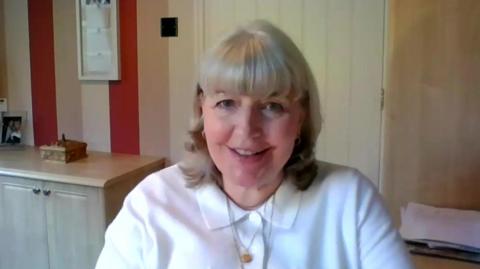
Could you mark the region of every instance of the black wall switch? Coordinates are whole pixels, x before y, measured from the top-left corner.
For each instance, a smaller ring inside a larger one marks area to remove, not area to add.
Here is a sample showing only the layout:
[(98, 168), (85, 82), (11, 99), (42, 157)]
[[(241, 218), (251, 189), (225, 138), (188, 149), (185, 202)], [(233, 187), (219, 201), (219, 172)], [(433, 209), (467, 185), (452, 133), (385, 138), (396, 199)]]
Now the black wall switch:
[(178, 18), (176, 17), (164, 17), (166, 18), (161, 18), (161, 37), (177, 37), (178, 35)]

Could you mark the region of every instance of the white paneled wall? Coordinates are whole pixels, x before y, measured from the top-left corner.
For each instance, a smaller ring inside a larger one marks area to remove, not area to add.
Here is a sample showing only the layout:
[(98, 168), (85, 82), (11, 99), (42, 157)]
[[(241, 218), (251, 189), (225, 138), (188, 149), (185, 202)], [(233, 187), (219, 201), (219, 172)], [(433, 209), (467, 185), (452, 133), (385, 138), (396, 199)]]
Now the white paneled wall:
[[(218, 37), (231, 30), (237, 25), (256, 18), (266, 19), (277, 25), (290, 35), (304, 53), (317, 80), (324, 119), (324, 125), (317, 144), (317, 158), (328, 161), (345, 164), (358, 168), (378, 185), (379, 171), (381, 111), (380, 110), (383, 62), (384, 10), (385, 0), (367, 0), (361, 1), (345, 0), (201, 0), (191, 1), (170, 1), (169, 9), (181, 16), (188, 10), (180, 6), (190, 2), (194, 15), (193, 27), (194, 59), (198, 59), (202, 51), (212, 45)], [(179, 69), (170, 69), (170, 84), (175, 92), (181, 83), (185, 84), (185, 73), (187, 69), (191, 71), (195, 68), (187, 65)], [(174, 61), (186, 53), (178, 48), (182, 39), (186, 41), (189, 36), (171, 41), (170, 61)], [(181, 69), (184, 75), (175, 82), (175, 71)], [(176, 137), (175, 133), (180, 134), (180, 130), (172, 131), (172, 137)], [(188, 96), (192, 93), (189, 89)]]

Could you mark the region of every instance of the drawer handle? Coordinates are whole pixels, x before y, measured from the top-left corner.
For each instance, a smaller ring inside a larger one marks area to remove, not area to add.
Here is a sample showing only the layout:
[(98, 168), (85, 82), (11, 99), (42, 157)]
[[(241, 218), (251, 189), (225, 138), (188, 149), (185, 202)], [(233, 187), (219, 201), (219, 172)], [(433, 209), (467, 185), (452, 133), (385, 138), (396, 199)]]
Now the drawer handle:
[(50, 190), (43, 190), (43, 194), (46, 196), (49, 196), (51, 192)]
[(38, 194), (42, 191), (38, 188), (33, 188), (32, 190), (34, 194)]

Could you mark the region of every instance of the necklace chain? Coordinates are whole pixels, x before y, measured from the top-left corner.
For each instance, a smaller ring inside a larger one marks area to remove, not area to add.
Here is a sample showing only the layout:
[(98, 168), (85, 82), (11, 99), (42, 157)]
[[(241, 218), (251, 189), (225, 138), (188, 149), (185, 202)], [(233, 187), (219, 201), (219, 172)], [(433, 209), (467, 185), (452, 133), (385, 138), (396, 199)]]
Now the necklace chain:
[[(252, 260), (252, 256), (250, 252), (250, 249), (258, 233), (264, 225), (259, 226), (252, 237), (247, 247), (243, 243), (240, 238), (236, 225), (229, 198), (226, 197), (227, 208), (231, 225), (231, 228), (236, 250), (240, 261), (241, 269), (244, 269), (244, 263), (248, 263)], [(271, 254), (271, 237), (273, 228), (272, 224), (274, 211), (275, 198), (275, 194), (274, 194), (271, 202), (270, 219), (268, 223), (268, 236), (266, 239), (266, 245), (267, 243), (265, 254), (266, 259), (269, 259), (269, 255)], [(241, 248), (243, 248), (244, 252), (243, 254)], [(264, 212), (265, 212), (266, 207), (265, 205)], [(264, 262), (268, 263), (268, 260)]]

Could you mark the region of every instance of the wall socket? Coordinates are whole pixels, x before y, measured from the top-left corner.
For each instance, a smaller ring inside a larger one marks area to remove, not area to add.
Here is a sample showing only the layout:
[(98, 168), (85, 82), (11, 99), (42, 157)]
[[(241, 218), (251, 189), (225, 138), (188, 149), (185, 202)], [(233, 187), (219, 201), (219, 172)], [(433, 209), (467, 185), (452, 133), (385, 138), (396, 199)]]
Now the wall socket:
[(163, 17), (165, 18), (161, 18), (161, 37), (177, 37), (178, 35), (178, 17)]

